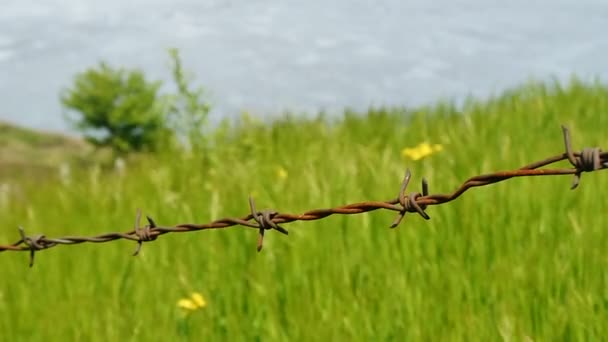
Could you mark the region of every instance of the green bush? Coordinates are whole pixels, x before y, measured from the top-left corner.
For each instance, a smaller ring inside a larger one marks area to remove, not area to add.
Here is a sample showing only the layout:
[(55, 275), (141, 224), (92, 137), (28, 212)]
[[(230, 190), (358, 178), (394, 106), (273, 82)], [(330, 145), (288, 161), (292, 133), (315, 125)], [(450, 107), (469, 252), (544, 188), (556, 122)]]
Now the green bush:
[(76, 113), (76, 117), (69, 117), (77, 129), (81, 131), (90, 142), (97, 146), (110, 147), (114, 150), (121, 153), (130, 151), (153, 150), (166, 141), (171, 134), (165, 123), (165, 117), (167, 102), (159, 93), (160, 81), (148, 81), (141, 70), (115, 69), (102, 62), (98, 68), (93, 68), (76, 75), (72, 88), (65, 90), (61, 97), (61, 101), (64, 107), (71, 111)]

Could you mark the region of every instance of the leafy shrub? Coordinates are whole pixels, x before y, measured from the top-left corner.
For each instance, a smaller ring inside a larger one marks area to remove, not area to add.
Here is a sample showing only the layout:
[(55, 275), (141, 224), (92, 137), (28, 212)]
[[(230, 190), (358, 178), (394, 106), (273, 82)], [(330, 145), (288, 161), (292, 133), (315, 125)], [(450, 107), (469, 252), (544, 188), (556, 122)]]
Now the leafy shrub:
[(160, 81), (151, 82), (146, 79), (142, 71), (136, 70), (115, 69), (102, 62), (98, 68), (93, 68), (76, 75), (72, 89), (65, 90), (61, 97), (61, 101), (64, 107), (73, 112), (77, 113), (76, 117), (71, 119), (76, 128), (84, 133), (85, 137), (96, 146), (107, 146), (118, 152), (124, 153), (130, 151), (153, 150), (172, 136), (165, 123), (165, 114), (167, 103), (159, 93)]

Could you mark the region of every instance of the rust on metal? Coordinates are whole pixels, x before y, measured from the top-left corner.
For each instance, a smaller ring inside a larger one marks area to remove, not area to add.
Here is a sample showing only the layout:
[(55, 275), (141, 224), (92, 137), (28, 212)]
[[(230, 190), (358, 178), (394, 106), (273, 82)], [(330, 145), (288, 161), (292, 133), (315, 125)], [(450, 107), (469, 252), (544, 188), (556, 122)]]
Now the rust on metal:
[[(407, 212), (417, 213), (425, 219), (430, 218), (425, 211), (428, 206), (443, 204), (455, 200), (471, 188), (489, 185), (517, 177), (574, 175), (571, 190), (579, 185), (582, 173), (596, 171), (608, 168), (608, 154), (599, 148), (585, 148), (580, 152), (573, 152), (568, 129), (562, 125), (565, 152), (514, 170), (500, 171), (471, 177), (460, 185), (454, 192), (445, 194), (429, 194), (428, 181), (422, 180), (422, 193), (417, 192), (405, 193), (412, 175), (407, 169), (397, 198), (386, 201), (371, 201), (349, 204), (332, 208), (311, 210), (300, 214), (281, 213), (273, 210), (257, 211), (253, 199), (249, 196), (249, 205), (250, 213), (240, 218), (223, 218), (206, 224), (178, 224), (174, 226), (158, 226), (151, 218), (147, 217), (148, 224), (140, 228), (141, 211), (137, 210), (134, 230), (124, 232), (112, 232), (89, 237), (83, 236), (68, 236), (49, 238), (42, 234), (29, 236), (19, 226), (20, 239), (11, 245), (0, 245), (0, 251), (30, 251), (30, 268), (33, 264), (35, 252), (61, 245), (70, 245), (84, 243), (103, 243), (121, 239), (131, 240), (137, 243), (134, 255), (138, 255), (144, 242), (154, 241), (160, 236), (166, 234), (225, 228), (239, 226), (258, 230), (257, 250), (262, 251), (265, 230), (275, 230), (287, 236), (288, 230), (278, 225), (295, 221), (307, 221), (318, 220), (336, 214), (346, 215), (357, 214), (382, 209), (393, 211), (399, 214), (389, 228), (398, 227)], [(565, 160), (569, 161), (573, 168), (563, 168), (549, 169), (544, 167)]]

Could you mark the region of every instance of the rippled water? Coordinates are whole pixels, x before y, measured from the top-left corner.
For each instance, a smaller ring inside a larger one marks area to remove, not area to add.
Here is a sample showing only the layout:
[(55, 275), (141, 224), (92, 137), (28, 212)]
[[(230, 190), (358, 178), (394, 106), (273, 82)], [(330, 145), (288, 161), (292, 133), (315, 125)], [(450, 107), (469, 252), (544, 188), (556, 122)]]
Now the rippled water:
[(584, 77), (599, 77), (604, 80), (608, 75), (608, 6), (607, 0), (528, 0), (492, 1), (488, 0), (380, 1), (346, 0), (323, 1), (315, 0), (137, 0), (133, 1), (53, 0), (3, 0), (0, 11), (0, 120), (9, 120), (32, 127), (67, 131), (58, 100), (60, 90), (70, 85), (73, 75), (103, 59), (115, 64), (144, 68), (152, 78), (169, 79), (167, 47), (179, 47), (186, 66), (209, 91), (216, 118), (246, 109), (258, 114), (273, 114), (285, 109), (301, 111), (338, 110), (346, 106), (361, 110), (371, 105), (418, 105), (442, 98), (460, 99), (469, 94), (484, 96), (525, 81), (531, 77), (543, 79), (553, 76), (564, 79), (575, 73)]

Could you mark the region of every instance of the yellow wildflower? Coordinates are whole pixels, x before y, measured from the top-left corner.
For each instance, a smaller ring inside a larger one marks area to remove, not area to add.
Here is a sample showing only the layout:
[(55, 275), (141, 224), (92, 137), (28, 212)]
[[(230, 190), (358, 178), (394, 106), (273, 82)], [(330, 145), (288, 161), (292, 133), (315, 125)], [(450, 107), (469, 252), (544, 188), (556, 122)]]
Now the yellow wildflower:
[(276, 174), (278, 179), (283, 180), (284, 180), (288, 177), (288, 173), (286, 169), (281, 166), (279, 166), (276, 170)]
[(424, 142), (412, 148), (404, 148), (401, 152), (402, 156), (414, 160), (419, 160), (428, 156), (443, 149), (443, 146), (439, 144), (430, 145), (428, 142)]
[(201, 293), (195, 292), (194, 291), (189, 298), (184, 298), (179, 300), (177, 304), (177, 306), (187, 311), (196, 311), (203, 308), (207, 306), (207, 304), (204, 298)]

